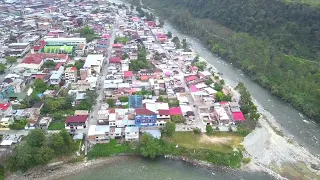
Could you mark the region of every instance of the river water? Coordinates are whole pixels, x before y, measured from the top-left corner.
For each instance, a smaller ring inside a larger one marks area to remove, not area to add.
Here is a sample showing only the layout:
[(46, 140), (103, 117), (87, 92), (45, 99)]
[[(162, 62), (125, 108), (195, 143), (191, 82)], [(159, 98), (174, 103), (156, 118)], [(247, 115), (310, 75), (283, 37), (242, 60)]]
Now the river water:
[(152, 160), (141, 158), (136, 158), (120, 160), (115, 163), (107, 165), (102, 166), (93, 170), (84, 171), (78, 174), (64, 177), (59, 180), (126, 180), (128, 179), (133, 180), (265, 180), (274, 179), (267, 174), (262, 172), (247, 172), (243, 171), (223, 170), (214, 170), (214, 171), (202, 168), (195, 167), (180, 161), (170, 160), (163, 158), (159, 158)]

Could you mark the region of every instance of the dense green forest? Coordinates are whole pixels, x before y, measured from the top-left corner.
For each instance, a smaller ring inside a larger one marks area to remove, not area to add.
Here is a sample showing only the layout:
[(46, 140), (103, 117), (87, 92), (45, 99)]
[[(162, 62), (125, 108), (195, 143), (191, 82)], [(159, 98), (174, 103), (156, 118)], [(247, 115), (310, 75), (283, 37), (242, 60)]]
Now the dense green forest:
[(144, 6), (148, 6), (154, 9), (158, 15), (173, 23), (183, 32), (198, 38), (214, 53), (235, 64), (249, 75), (254, 80), (258, 82), (273, 93), (303, 112), (320, 123), (320, 85), (320, 69), (319, 64), (320, 58), (320, 10), (315, 6), (304, 5), (299, 3), (288, 3), (284, 1), (268, 0), (268, 2), (261, 0), (169, 0), (142, 0)]

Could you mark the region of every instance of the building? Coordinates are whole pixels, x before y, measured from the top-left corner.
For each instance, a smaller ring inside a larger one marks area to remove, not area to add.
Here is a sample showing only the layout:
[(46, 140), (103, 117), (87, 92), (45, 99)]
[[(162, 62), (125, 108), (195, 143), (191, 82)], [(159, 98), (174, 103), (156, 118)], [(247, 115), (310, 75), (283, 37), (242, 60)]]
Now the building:
[(46, 45), (51, 46), (61, 46), (65, 45), (72, 46), (77, 46), (79, 44), (86, 44), (86, 38), (45, 38), (44, 40), (46, 43)]
[(38, 128), (43, 129), (48, 129), (49, 126), (52, 120), (52, 117), (41, 117), (40, 119), (39, 117), (38, 124)]
[(30, 49), (31, 48), (29, 43), (12, 43), (8, 45), (9, 50), (5, 52), (5, 55), (8, 56), (19, 57), (23, 57)]
[(11, 124), (13, 124), (14, 121), (13, 118), (7, 117), (5, 117), (1, 119), (0, 122), (0, 127), (3, 128), (9, 128), (10, 123)]
[(43, 55), (39, 53), (35, 54), (30, 54), (25, 57), (20, 64), (17, 65), (17, 68), (29, 69), (34, 70), (40, 70), (41, 66), (42, 66), (44, 61), (43, 60)]
[(64, 71), (64, 67), (62, 66), (61, 66), (58, 71), (53, 71), (51, 76), (50, 77), (50, 84), (53, 85), (59, 85), (60, 81), (61, 82)]
[(66, 119), (65, 123), (65, 127), (67, 130), (78, 129), (83, 129), (87, 127), (88, 121), (88, 116), (68, 116)]
[(90, 54), (92, 55), (88, 55), (86, 59), (85, 63), (83, 67), (85, 69), (88, 71), (88, 75), (89, 75), (96, 74), (94, 73), (100, 74), (101, 69), (103, 61), (104, 61), (104, 58), (102, 54)]
[(66, 81), (69, 82), (77, 82), (77, 71), (76, 67), (69, 67), (65, 69), (64, 76)]
[(138, 141), (139, 139), (139, 127), (126, 127), (125, 130), (124, 135), (125, 133), (125, 141)]
[(12, 109), (12, 107), (10, 103), (2, 103), (4, 104), (0, 104), (0, 115), (6, 115), (10, 113), (11, 113)]
[(137, 108), (135, 112), (135, 120), (136, 126), (153, 126), (157, 125), (157, 115), (156, 113), (149, 110), (145, 108)]
[(109, 125), (91, 125), (89, 128), (88, 133), (89, 141), (95, 143), (108, 143), (110, 140), (109, 133), (110, 129)]

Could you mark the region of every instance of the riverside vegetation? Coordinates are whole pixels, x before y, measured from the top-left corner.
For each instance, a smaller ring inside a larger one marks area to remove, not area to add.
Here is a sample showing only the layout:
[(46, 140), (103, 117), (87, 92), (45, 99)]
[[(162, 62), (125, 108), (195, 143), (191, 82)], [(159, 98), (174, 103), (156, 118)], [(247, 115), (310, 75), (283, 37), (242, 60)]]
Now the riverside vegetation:
[[(241, 0), (213, 0), (209, 1), (187, 0), (183, 1), (179, 0), (142, 0), (143, 5), (154, 9), (160, 17), (165, 18), (179, 28), (182, 32), (193, 36), (200, 39), (212, 52), (231, 62), (243, 70), (254, 80), (273, 93), (303, 112), (316, 121), (320, 123), (320, 101), (318, 101), (320, 94), (320, 69), (319, 65), (320, 57), (319, 51), (320, 45), (320, 9), (319, 4), (314, 1), (293, 1), (285, 0), (281, 1), (275, 0), (255, 0), (251, 1)], [(136, 5), (140, 5), (139, 0), (130, 0), (130, 2)]]
[(76, 151), (78, 146), (76, 142), (74, 142), (69, 134), (66, 130), (62, 130), (56, 134), (47, 134), (42, 130), (36, 129), (29, 132), (29, 133), (21, 143), (14, 147), (13, 152), (4, 162), (4, 166), (6, 171), (14, 172), (19, 170), (24, 171), (28, 170), (30, 168), (40, 165), (44, 165), (48, 163), (52, 160), (60, 157), (72, 155)]
[[(162, 138), (157, 139), (148, 134), (143, 134), (140, 138), (140, 142), (125, 143), (120, 145), (117, 145), (115, 140), (111, 140), (110, 143), (104, 144), (95, 144), (88, 154), (89, 159), (92, 159), (100, 157), (106, 157), (111, 155), (124, 154), (132, 154), (141, 155), (152, 159), (161, 155), (170, 155), (205, 161), (218, 165), (234, 168), (238, 168), (241, 166), (243, 157), (240, 143), (243, 139), (242, 137), (236, 134), (220, 134), (220, 132), (215, 132), (211, 135), (207, 135), (199, 133), (189, 132), (175, 132), (175, 124), (171, 122), (168, 122), (162, 131)], [(209, 142), (215, 138), (221, 140), (227, 137), (231, 140), (224, 139), (225, 142)], [(207, 139), (203, 142), (203, 137)]]

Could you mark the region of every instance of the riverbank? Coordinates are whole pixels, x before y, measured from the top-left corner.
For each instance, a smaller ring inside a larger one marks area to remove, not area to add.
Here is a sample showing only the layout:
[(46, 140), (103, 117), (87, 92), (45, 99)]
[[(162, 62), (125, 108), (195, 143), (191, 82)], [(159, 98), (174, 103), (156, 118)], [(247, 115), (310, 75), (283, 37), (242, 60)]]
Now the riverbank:
[(137, 156), (111, 156), (113, 157), (99, 158), (99, 159), (82, 162), (72, 163), (67, 163), (51, 167), (46, 166), (44, 167), (39, 167), (28, 170), (26, 173), (15, 173), (5, 179), (9, 180), (42, 180), (53, 180), (61, 178), (65, 176), (67, 176), (75, 174), (88, 170), (97, 168), (106, 165), (116, 163), (120, 161), (125, 161), (133, 159), (139, 157)]

